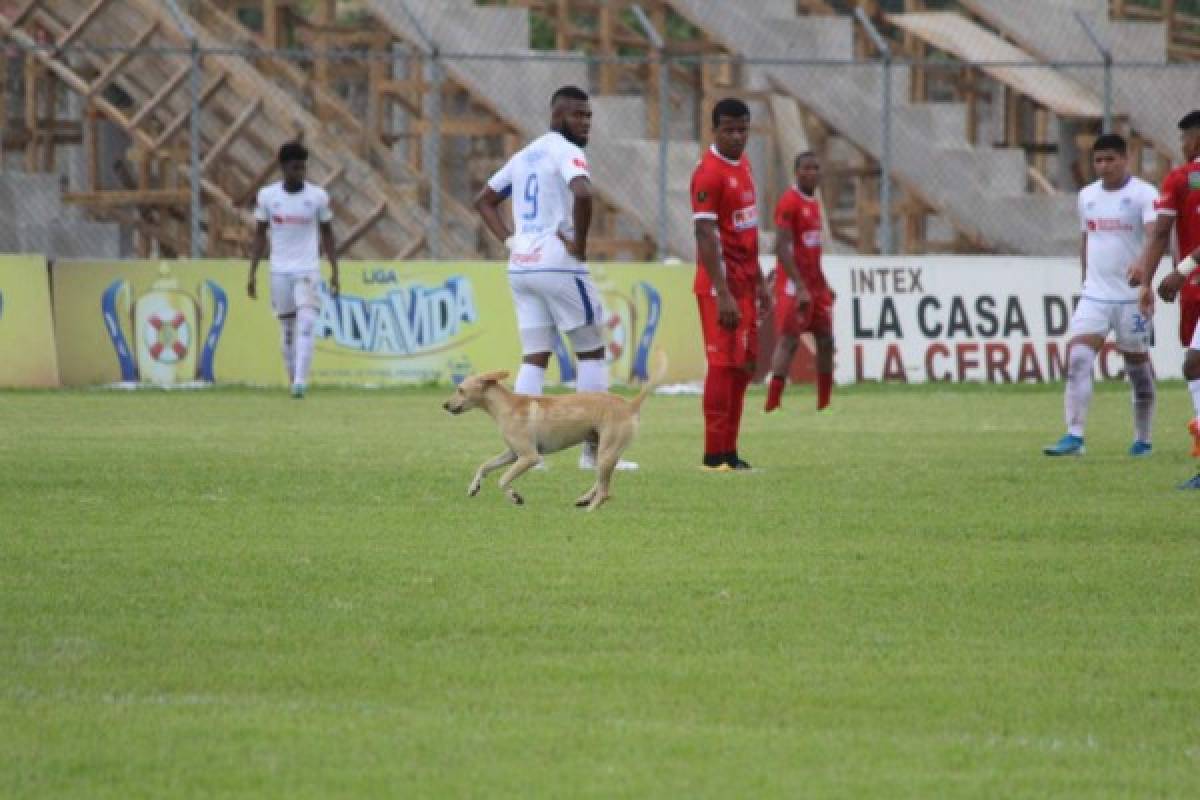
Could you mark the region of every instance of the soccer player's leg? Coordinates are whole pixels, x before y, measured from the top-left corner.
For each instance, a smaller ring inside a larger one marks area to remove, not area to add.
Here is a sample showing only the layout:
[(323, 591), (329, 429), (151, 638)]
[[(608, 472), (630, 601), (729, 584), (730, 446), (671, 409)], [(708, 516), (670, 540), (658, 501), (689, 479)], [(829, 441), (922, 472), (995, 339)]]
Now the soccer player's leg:
[(554, 318), (540, 285), (547, 276), (532, 274), (518, 274), (509, 276), (522, 353), (522, 359), (515, 382), (514, 391), (518, 394), (539, 396), (543, 393), (545, 374), (557, 335)]
[[(576, 359), (578, 372), (576, 383), (576, 392), (607, 392), (610, 384), (603, 330), (599, 322), (603, 317), (600, 296), (589, 276), (555, 273), (553, 279), (557, 285), (554, 290), (546, 293), (548, 304), (558, 329), (564, 331)], [(595, 469), (597, 462), (597, 442), (583, 442), (578, 466), (582, 469)], [(614, 468), (618, 470), (637, 470), (639, 465), (635, 462), (619, 459)]]
[(734, 470), (751, 470), (751, 465), (740, 457), (738, 450), (738, 439), (746, 392), (753, 378), (756, 368), (758, 356), (758, 332), (757, 301), (753, 292), (749, 292), (744, 296), (737, 299), (742, 318), (735, 332), (734, 369), (732, 377), (732, 389), (729, 428), (732, 451), (726, 461)]
[(1064, 413), (1067, 432), (1054, 444), (1043, 448), (1044, 454), (1050, 456), (1081, 455), (1084, 451), (1084, 431), (1093, 391), (1093, 363), (1111, 326), (1107, 304), (1098, 303), (1082, 297), (1071, 320), (1067, 357), (1067, 379), (1064, 397)]
[(292, 396), (298, 399), (304, 397), (307, 389), (315, 347), (315, 326), (319, 315), (320, 301), (318, 290), (320, 278), (319, 273), (314, 272), (297, 275), (293, 286), (296, 307), (295, 356), (295, 369), (292, 385)]
[(1153, 419), (1156, 406), (1156, 391), (1153, 370), (1149, 354), (1153, 341), (1152, 321), (1144, 316), (1135, 304), (1117, 305), (1119, 317), (1117, 324), (1117, 346), (1123, 357), (1126, 371), (1131, 387), (1134, 422), (1134, 439), (1128, 453), (1133, 456), (1146, 456), (1152, 453), (1151, 439)]
[(800, 326), (801, 320), (797, 318), (795, 296), (778, 290), (775, 294), (775, 306), (774, 313), (776, 340), (771, 360), (771, 369), (764, 411), (771, 412), (781, 407), (781, 400), (796, 352), (799, 346)]
[(812, 316), (809, 327), (815, 338), (816, 352), (817, 410), (822, 411), (829, 407), (832, 393), (834, 364), (833, 311), (833, 297), (827, 290), (814, 297)]
[(736, 330), (724, 328), (719, 324), (716, 299), (710, 295), (697, 295), (697, 299), (707, 366), (704, 383), (702, 404), (704, 421), (704, 448), (702, 466), (711, 471), (728, 471), (732, 469), (729, 462), (734, 445), (730, 433), (730, 420), (737, 369), (735, 365)]
[(281, 353), (289, 386), (294, 383), (295, 373), (295, 358), (296, 306), (293, 285), (294, 276), (285, 274), (270, 274), (272, 307), (280, 325)]

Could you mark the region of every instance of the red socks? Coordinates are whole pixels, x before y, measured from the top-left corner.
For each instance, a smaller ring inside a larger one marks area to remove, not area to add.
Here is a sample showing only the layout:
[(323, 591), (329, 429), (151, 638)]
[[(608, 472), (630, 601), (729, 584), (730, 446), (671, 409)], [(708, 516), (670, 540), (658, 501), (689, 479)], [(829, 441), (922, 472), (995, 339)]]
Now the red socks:
[(829, 406), (830, 402), (833, 382), (833, 377), (832, 373), (817, 373), (817, 411), (822, 410)]
[(776, 375), (772, 375), (768, 387), (768, 393), (764, 409), (767, 413), (779, 408), (781, 404), (781, 399), (786, 383), (785, 377)]
[(710, 366), (705, 379), (703, 399), (703, 409), (705, 424), (705, 455), (727, 454), (736, 451), (738, 434), (744, 405), (745, 394), (752, 377), (745, 369)]

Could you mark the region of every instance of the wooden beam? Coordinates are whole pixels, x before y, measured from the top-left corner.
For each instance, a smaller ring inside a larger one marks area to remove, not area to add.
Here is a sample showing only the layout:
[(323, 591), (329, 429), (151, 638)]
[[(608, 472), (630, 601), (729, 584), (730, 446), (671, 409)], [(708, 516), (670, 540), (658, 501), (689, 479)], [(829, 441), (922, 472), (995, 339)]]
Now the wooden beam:
[(156, 31), (158, 27), (158, 22), (154, 21), (136, 37), (130, 45), (130, 49), (121, 52), (90, 85), (88, 92), (86, 96), (90, 97), (103, 90), (116, 74), (128, 64), (136, 55), (136, 50), (141, 48), (146, 44)]
[(218, 141), (205, 156), (202, 165), (202, 172), (207, 172), (217, 160), (221, 158), (241, 130), (260, 110), (262, 102), (260, 98), (255, 98), (242, 112), (229, 127)]
[[(180, 114), (168, 124), (155, 140), (153, 149), (158, 149), (162, 147), (179, 132), (190, 116), (190, 101), (189, 109)], [(218, 73), (201, 92), (199, 99), (199, 104), (202, 109), (206, 103), (220, 88), (225, 83), (226, 73)]]
[(153, 206), (187, 205), (190, 201), (190, 192), (186, 189), (147, 189), (145, 190), (105, 190), (85, 192), (71, 192), (63, 193), (62, 198), (64, 202), (98, 208), (105, 208), (127, 206)]
[(367, 231), (373, 225), (387, 213), (387, 201), (383, 200), (370, 212), (358, 221), (346, 236), (337, 244), (338, 256), (342, 255), (352, 247)]
[(164, 101), (177, 89), (188, 76), (190, 71), (190, 65), (184, 65), (179, 68), (159, 89), (144, 106), (131, 117), (129, 121), (132, 127), (137, 127)]
[(39, 4), (40, 0), (27, 0), (15, 13), (12, 17), (9, 18), (9, 23), (14, 27), (19, 26), (28, 15)]
[(104, 8), (112, 0), (95, 0), (91, 6), (84, 12), (58, 40), (56, 44), (56, 49), (61, 50), (67, 47), (81, 34), (83, 30)]

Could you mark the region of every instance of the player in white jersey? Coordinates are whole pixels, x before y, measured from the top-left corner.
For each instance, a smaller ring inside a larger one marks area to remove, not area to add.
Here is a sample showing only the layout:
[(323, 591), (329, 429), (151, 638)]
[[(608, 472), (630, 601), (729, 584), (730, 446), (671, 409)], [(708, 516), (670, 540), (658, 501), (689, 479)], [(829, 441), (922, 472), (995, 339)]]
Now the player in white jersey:
[[(583, 151), (590, 134), (592, 111), (587, 93), (575, 86), (559, 88), (551, 97), (551, 130), (528, 144), (491, 177), (474, 202), (486, 226), (509, 250), (508, 276), (515, 307), (523, 355), (515, 386), (517, 394), (542, 395), (545, 372), (559, 332), (565, 334), (578, 361), (576, 389), (580, 392), (605, 392), (609, 387), (600, 299), (586, 265), (587, 241), (593, 206), (589, 167)], [(595, 468), (596, 443), (585, 443), (579, 467)], [(512, 201), (512, 231), (498, 208), (510, 196)], [(636, 463), (620, 461), (617, 469), (636, 469)]]
[(331, 264), (330, 292), (335, 298), (339, 290), (339, 271), (329, 198), (326, 190), (305, 180), (308, 152), (301, 143), (289, 142), (280, 148), (279, 159), (283, 180), (266, 186), (258, 192), (255, 212), (256, 228), (252, 249), (247, 291), (251, 300), (257, 297), (256, 271), (267, 246), (268, 230), (270, 235), (271, 301), (281, 329), (281, 351), (293, 398), (302, 398), (305, 393), (314, 350), (314, 329), (320, 307), (318, 288), (321, 281), (319, 255), (322, 248)]
[(1113, 333), (1132, 388), (1134, 419), (1134, 441), (1128, 453), (1137, 457), (1151, 454), (1151, 432), (1156, 396), (1149, 350), (1153, 340), (1152, 322), (1139, 308), (1139, 287), (1130, 287), (1130, 272), (1158, 216), (1153, 205), (1159, 193), (1153, 186), (1129, 173), (1125, 139), (1112, 133), (1100, 135), (1093, 146), (1093, 163), (1099, 180), (1080, 190), (1078, 204), (1082, 233), (1081, 255), (1084, 280), (1081, 296), (1071, 321), (1067, 355), (1067, 380), (1064, 400), (1067, 433), (1056, 443), (1043, 449), (1049, 456), (1078, 455), (1084, 453), (1084, 428), (1093, 391), (1093, 364), (1109, 332)]

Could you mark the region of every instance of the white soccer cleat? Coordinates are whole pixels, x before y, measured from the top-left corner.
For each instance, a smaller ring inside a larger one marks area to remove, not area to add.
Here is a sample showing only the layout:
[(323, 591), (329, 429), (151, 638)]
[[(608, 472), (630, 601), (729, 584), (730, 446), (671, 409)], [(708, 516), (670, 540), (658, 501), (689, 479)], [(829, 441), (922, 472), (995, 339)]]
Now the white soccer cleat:
[[(579, 461), (579, 468), (582, 470), (594, 470), (596, 466), (596, 449), (594, 445), (585, 442), (583, 446)], [(615, 469), (619, 471), (634, 471), (640, 468), (639, 463), (620, 459), (615, 466)]]

